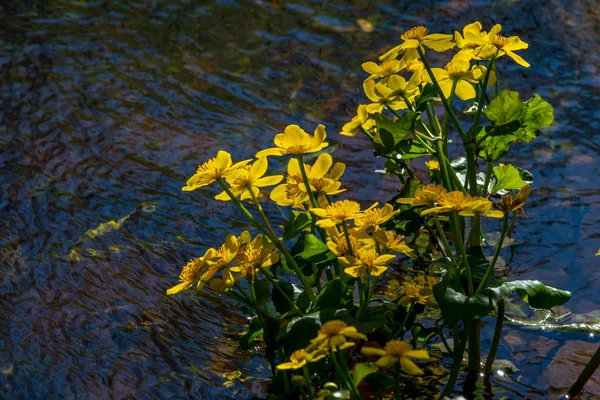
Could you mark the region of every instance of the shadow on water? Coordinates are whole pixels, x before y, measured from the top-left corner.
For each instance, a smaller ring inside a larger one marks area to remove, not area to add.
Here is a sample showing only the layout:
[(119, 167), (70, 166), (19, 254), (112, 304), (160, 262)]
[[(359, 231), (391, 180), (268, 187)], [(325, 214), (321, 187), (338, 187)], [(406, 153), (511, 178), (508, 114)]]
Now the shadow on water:
[[(592, 256), (599, 245), (600, 192), (597, 188), (600, 116), (598, 110), (600, 23), (595, 1), (517, 1), (322, 2), (102, 0), (0, 1), (0, 398), (243, 398), (265, 394), (269, 370), (259, 351), (241, 352), (235, 340), (246, 321), (244, 310), (208, 293), (167, 298), (163, 291), (174, 284), (181, 265), (210, 246), (218, 245), (226, 233), (249, 228), (240, 214), (211, 200), (211, 189), (182, 194), (180, 188), (198, 164), (220, 149), (230, 149), (236, 158), (250, 157), (287, 124), (297, 123), (311, 130), (320, 122), (327, 126), (336, 158), (349, 164), (345, 179), (348, 195), (369, 202), (388, 198), (399, 183), (384, 176), (373, 189), (372, 172), (382, 166), (362, 139), (340, 140), (337, 133), (363, 100), (361, 62), (374, 59), (397, 42), (400, 32), (419, 23), (436, 30), (451, 31), (477, 19), (488, 25), (496, 21), (531, 44), (524, 56), (533, 66), (526, 71), (507, 60), (503, 85), (517, 88), (527, 96), (536, 91), (556, 107), (556, 122), (541, 139), (512, 153), (515, 162), (534, 173), (536, 180), (527, 218), (519, 222), (514, 239), (526, 245), (515, 247), (516, 257), (507, 267), (513, 278), (541, 278), (550, 285), (574, 291), (567, 308), (581, 319), (597, 319), (599, 266)], [(517, 372), (494, 380), (494, 393), (503, 398), (558, 398), (572, 382), (597, 345), (596, 339), (574, 334), (534, 331), (508, 326), (498, 355), (517, 366)], [(223, 374), (240, 370), (243, 378), (225, 388)], [(374, 32), (363, 32), (356, 20), (367, 19), (374, 25)], [(590, 382), (588, 397), (600, 396), (600, 382)], [(485, 329), (483, 341), (491, 340), (491, 330)]]

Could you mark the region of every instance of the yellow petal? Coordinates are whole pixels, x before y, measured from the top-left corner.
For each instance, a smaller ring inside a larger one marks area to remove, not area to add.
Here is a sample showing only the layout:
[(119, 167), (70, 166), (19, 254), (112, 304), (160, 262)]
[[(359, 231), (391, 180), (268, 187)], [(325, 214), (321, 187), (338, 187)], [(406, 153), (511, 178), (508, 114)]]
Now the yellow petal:
[(467, 100), (472, 99), (476, 97), (476, 92), (473, 86), (469, 83), (464, 80), (460, 79), (459, 79), (456, 86), (455, 92), (456, 96), (462, 100)]
[(451, 49), (456, 45), (452, 40), (452, 35), (446, 34), (433, 34), (425, 36), (422, 41), (423, 45), (432, 49), (438, 52), (443, 52), (447, 50)]
[(407, 357), (414, 359), (425, 360), (430, 360), (429, 355), (427, 351), (425, 350), (410, 350), (403, 354)]
[(256, 153), (256, 157), (259, 158), (263, 158), (269, 156), (280, 156), (284, 154), (284, 153), (281, 149), (277, 148), (271, 148), (263, 150), (262, 150)]
[(400, 47), (401, 50), (412, 49), (416, 49), (420, 46), (420, 42), (418, 40), (414, 39), (408, 39), (410, 40), (406, 40)]
[(509, 43), (508, 44), (504, 46), (504, 50), (512, 51), (524, 49), (526, 49), (530, 46), (527, 43), (522, 41), (519, 37), (515, 36), (511, 36), (509, 39)]
[(287, 197), (287, 184), (283, 184), (276, 187), (271, 191), (270, 195), (270, 199), (278, 205), (283, 206), (290, 206), (294, 204), (293, 200)]
[(260, 157), (259, 159), (252, 164), (250, 173), (253, 179), (258, 179), (264, 175), (267, 170), (268, 166), (268, 162), (266, 157)]
[(326, 153), (322, 153), (317, 159), (312, 167), (308, 177), (312, 179), (318, 179), (323, 177), (327, 172), (331, 166), (333, 162), (332, 156)]
[(493, 26), (489, 33), (490, 36), (499, 35), (497, 34), (501, 31), (502, 27), (500, 24), (497, 24)]
[(391, 49), (381, 56), (379, 58), (380, 61), (387, 61), (391, 59), (395, 59), (401, 51), (401, 46), (403, 45), (398, 45)]
[(214, 167), (217, 169), (225, 170), (227, 169), (232, 165), (232, 161), (231, 156), (228, 152), (221, 150), (220, 150), (217, 155), (215, 160)]
[(275, 185), (281, 182), (283, 178), (283, 175), (272, 175), (274, 176), (270, 176), (264, 177), (255, 181), (254, 181), (253, 185), (257, 187), (263, 187)]
[(383, 368), (388, 368), (394, 365), (398, 360), (398, 358), (392, 356), (386, 355), (377, 360), (376, 365)]
[(178, 293), (191, 287), (193, 283), (188, 281), (188, 282), (181, 283), (167, 290), (165, 294), (170, 295)]
[(227, 193), (223, 191), (219, 194), (215, 196), (215, 199), (221, 201), (230, 201), (231, 199)]
[(324, 143), (326, 136), (325, 126), (323, 124), (319, 124), (315, 130), (314, 132), (314, 136), (312, 140), (313, 147), (314, 146), (320, 146), (327, 143)]
[(400, 360), (401, 369), (405, 372), (412, 375), (423, 375), (424, 373), (418, 366), (407, 357), (401, 357)]
[(382, 68), (377, 64), (373, 62), (369, 61), (362, 64), (362, 67), (364, 71), (372, 75), (378, 75), (382, 73)]
[(530, 66), (530, 64), (521, 57), (515, 53), (511, 51), (507, 50), (506, 53), (509, 57), (513, 59), (516, 63), (526, 68)]
[(380, 356), (384, 356), (387, 354), (385, 350), (384, 349), (371, 347), (364, 346), (361, 350), (361, 353), (368, 356), (372, 356), (376, 355)]

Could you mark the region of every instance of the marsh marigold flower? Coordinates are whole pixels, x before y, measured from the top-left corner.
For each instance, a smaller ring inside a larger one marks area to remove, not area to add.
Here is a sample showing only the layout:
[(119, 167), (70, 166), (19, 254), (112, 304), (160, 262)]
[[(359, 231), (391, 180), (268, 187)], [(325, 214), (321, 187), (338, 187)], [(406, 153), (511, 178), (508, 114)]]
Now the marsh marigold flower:
[(192, 191), (200, 187), (206, 186), (221, 178), (225, 177), (239, 168), (249, 163), (252, 160), (246, 160), (233, 164), (232, 162), (231, 155), (225, 151), (219, 151), (216, 157), (209, 160), (199, 166), (195, 174), (189, 178), (186, 184), (182, 189), (184, 191)]
[(238, 239), (239, 246), (239, 250), (236, 255), (235, 259), (230, 271), (240, 275), (248, 280), (253, 280), (255, 279), (260, 267), (267, 268), (279, 261), (279, 254), (274, 243), (268, 242), (260, 233), (252, 240), (248, 231), (244, 231)]
[(303, 368), (306, 364), (310, 362), (314, 362), (318, 361), (326, 356), (327, 352), (323, 350), (318, 350), (312, 353), (307, 352), (304, 348), (293, 352), (290, 358), (290, 362), (284, 363), (277, 366), (277, 369), (282, 370), (295, 370)]
[(454, 191), (445, 194), (437, 198), (436, 201), (439, 205), (425, 210), (421, 212), (421, 216), (431, 213), (444, 213), (453, 211), (457, 212), (462, 216), (474, 216), (477, 214), (488, 217), (501, 218), (503, 217), (503, 213), (492, 209), (493, 204), (488, 199), (480, 197), (474, 197), (459, 191)]
[[(236, 197), (240, 197), (241, 200), (252, 198), (251, 189), (255, 196), (259, 195), (261, 187), (271, 186), (277, 184), (283, 179), (283, 175), (276, 175), (263, 177), (267, 170), (268, 166), (268, 162), (266, 157), (261, 157), (251, 165), (244, 165), (226, 176), (225, 179), (230, 186), (231, 193)], [(231, 200), (229, 196), (226, 192), (222, 192), (215, 197), (216, 200), (227, 201)]]
[[(482, 66), (475, 66), (471, 67), (469, 60), (458, 53), (450, 62), (446, 64), (445, 68), (433, 68), (431, 69), (445, 97), (449, 97), (455, 81), (456, 80), (455, 95), (462, 100), (468, 100), (476, 97), (476, 92), (473, 86), (475, 84), (485, 77), (486, 72), (486, 68)], [(492, 71), (488, 80), (488, 86), (495, 84), (495, 75)], [(431, 78), (428, 74), (423, 73), (425, 82), (432, 82)]]
[(412, 302), (419, 304), (426, 305), (432, 300), (433, 292), (431, 288), (418, 285), (412, 282), (403, 282), (403, 290), (404, 296), (400, 299), (399, 304), (407, 308)]
[(348, 348), (353, 346), (354, 342), (348, 342), (347, 339), (363, 340), (367, 339), (366, 335), (359, 333), (355, 327), (349, 326), (344, 322), (340, 320), (332, 320), (323, 324), (320, 329), (316, 338), (312, 339), (310, 345), (305, 349), (308, 351), (312, 351), (320, 349), (335, 351), (337, 348), (342, 349)]
[(197, 286), (198, 290), (202, 290), (207, 282), (209, 282), (214, 275), (232, 261), (237, 254), (239, 249), (238, 241), (235, 235), (229, 234), (220, 248), (216, 251), (214, 256), (207, 268), (206, 272), (201, 276), (200, 281)]
[(311, 208), (310, 212), (322, 218), (322, 219), (316, 222), (317, 226), (324, 228), (334, 227), (342, 222), (355, 219), (361, 215), (360, 210), (360, 206), (357, 202), (348, 200), (343, 200), (332, 203), (324, 208)]
[(400, 60), (392, 60), (388, 61), (385, 61), (380, 64), (371, 61), (363, 63), (362, 66), (363, 70), (368, 73), (371, 74), (369, 78), (373, 79), (378, 78), (384, 78), (393, 74), (397, 74), (405, 67), (405, 63)]
[(420, 74), (416, 72), (407, 83), (405, 78), (399, 75), (393, 75), (389, 77), (386, 83), (381, 82), (375, 83), (374, 79), (368, 79), (364, 81), (363, 86), (366, 95), (373, 103), (366, 106), (366, 110), (371, 114), (381, 112), (386, 105), (395, 110), (408, 108), (408, 104), (402, 99), (402, 95), (405, 96), (410, 103), (418, 93), (418, 86), (421, 81)]
[(518, 64), (525, 67), (529, 67), (531, 65), (513, 51), (528, 49), (528, 44), (524, 42), (517, 36), (506, 37), (498, 34), (502, 28), (500, 24), (496, 24), (488, 33), (481, 31), (481, 24), (477, 22), (468, 26), (469, 30), (464, 31), (464, 40), (460, 42), (465, 52), (469, 53), (475, 58), (481, 60), (490, 59), (495, 56), (499, 57), (505, 55), (511, 58)]
[(193, 259), (184, 265), (179, 277), (180, 284), (177, 285), (167, 290), (166, 294), (170, 295), (178, 293), (200, 283), (201, 274), (211, 265), (216, 258), (217, 251), (213, 248), (209, 248), (206, 252), (204, 256)]
[(412, 375), (424, 375), (423, 371), (410, 359), (429, 360), (429, 356), (427, 350), (413, 350), (409, 344), (403, 341), (397, 340), (392, 340), (387, 342), (384, 349), (364, 346), (361, 351), (364, 355), (371, 356), (381, 356), (376, 362), (377, 365), (383, 368), (389, 368), (399, 362), (402, 371)]
[(420, 206), (433, 207), (437, 199), (441, 197), (447, 193), (446, 189), (442, 186), (431, 184), (427, 184), (429, 185), (424, 185), (417, 188), (414, 194), (414, 198), (401, 198), (397, 200), (397, 203), (403, 204), (407, 204), (415, 206), (415, 207)]
[(320, 124), (314, 132), (314, 136), (310, 135), (297, 125), (290, 125), (285, 128), (284, 132), (276, 135), (274, 140), (275, 148), (271, 148), (260, 151), (256, 154), (257, 158), (273, 155), (274, 156), (289, 155), (299, 155), (317, 152), (328, 146), (328, 143), (324, 141), (326, 137), (325, 126)]
[[(318, 157), (313, 166), (304, 164), (311, 190), (317, 198), (322, 195), (336, 195), (346, 190), (340, 189), (341, 185), (339, 181), (345, 169), (344, 163), (335, 163), (332, 169), (333, 159), (329, 154), (324, 153)], [(281, 206), (299, 206), (304, 202), (308, 201), (309, 197), (301, 173), (298, 159), (292, 158), (288, 163), (286, 182), (278, 186), (271, 192), (270, 197), (275, 203)]]
[(417, 26), (407, 31), (400, 36), (405, 41), (402, 44), (393, 48), (379, 58), (382, 60), (388, 60), (396, 57), (401, 53), (406, 52), (405, 58), (410, 59), (415, 59), (419, 57), (416, 49), (420, 48), (424, 52), (424, 46), (438, 52), (443, 52), (453, 48), (456, 44), (452, 41), (453, 36), (449, 34), (428, 34), (429, 32), (428, 28), (421, 26)]
[(375, 229), (382, 225), (394, 216), (400, 212), (400, 210), (394, 210), (392, 204), (387, 203), (381, 208), (372, 208), (366, 211), (356, 218), (354, 222), (357, 229), (365, 231), (372, 228)]
[(529, 197), (530, 193), (530, 185), (526, 185), (521, 188), (516, 196), (510, 193), (503, 196), (497, 204), (500, 209), (503, 213), (507, 214), (513, 211), (521, 210), (521, 209)]
[(373, 234), (373, 238), (377, 243), (382, 251), (387, 251), (401, 253), (406, 255), (412, 258), (417, 258), (417, 256), (413, 249), (409, 247), (401, 236), (392, 231), (386, 231), (382, 229), (377, 229)]
[(425, 162), (426, 167), (431, 171), (439, 171), (440, 169), (440, 164), (438, 160), (430, 160)]
[(235, 281), (234, 277), (229, 270), (223, 268), (222, 272), (222, 278), (215, 278), (210, 281), (210, 286), (212, 290), (218, 293), (224, 293), (232, 289), (234, 285)]
[(376, 277), (382, 275), (387, 269), (386, 264), (390, 263), (397, 256), (389, 254), (385, 254), (379, 255), (376, 249), (372, 247), (363, 247), (356, 252), (354, 257), (350, 256), (343, 257), (342, 263), (350, 266), (344, 269), (344, 272), (353, 277), (358, 278), (366, 278), (367, 274), (372, 277)]
[[(334, 227), (326, 228), (327, 236), (327, 245), (331, 252), (335, 254), (338, 257), (343, 257), (350, 254), (347, 241), (344, 233), (340, 232)], [(357, 252), (360, 248), (364, 246), (363, 242), (370, 240), (370, 236), (366, 233), (352, 229), (349, 232), (350, 243), (353, 253)]]
[(349, 122), (344, 125), (340, 134), (345, 136), (349, 136), (354, 137), (360, 131), (361, 127), (366, 131), (368, 131), (376, 125), (374, 120), (370, 119), (365, 105), (359, 105), (357, 111), (357, 115)]

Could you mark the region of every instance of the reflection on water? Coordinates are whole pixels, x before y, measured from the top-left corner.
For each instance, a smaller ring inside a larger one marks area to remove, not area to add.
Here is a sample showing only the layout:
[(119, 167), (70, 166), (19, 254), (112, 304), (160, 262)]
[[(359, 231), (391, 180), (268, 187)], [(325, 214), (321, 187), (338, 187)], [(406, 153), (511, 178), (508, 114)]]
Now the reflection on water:
[[(0, 1), (0, 398), (243, 398), (264, 394), (269, 371), (259, 352), (241, 352), (235, 339), (244, 326), (246, 314), (226, 300), (209, 294), (166, 297), (163, 291), (175, 283), (180, 265), (209, 246), (217, 245), (225, 234), (248, 228), (240, 214), (211, 200), (211, 188), (185, 194), (179, 189), (198, 163), (224, 148), (234, 149), (236, 158), (251, 156), (287, 124), (298, 123), (311, 132), (319, 122), (327, 126), (336, 159), (349, 161), (345, 181), (349, 195), (368, 201), (387, 199), (398, 183), (384, 176), (374, 189), (372, 171), (381, 167), (362, 138), (342, 139), (336, 134), (362, 100), (360, 63), (373, 59), (394, 44), (402, 30), (423, 22), (440, 31), (450, 31), (478, 18), (487, 24), (497, 22), (532, 45), (524, 55), (533, 66), (526, 71), (507, 60), (503, 83), (519, 88), (526, 97), (536, 91), (556, 107), (556, 124), (539, 140), (513, 154), (514, 160), (537, 176), (527, 217), (518, 224), (515, 239), (522, 243), (509, 266), (513, 278), (541, 278), (550, 285), (574, 291), (574, 298), (566, 305), (573, 313), (597, 318), (599, 266), (592, 256), (597, 248), (600, 193), (596, 187), (600, 141), (595, 133), (600, 127), (598, 80), (600, 32), (594, 0), (536, 2), (523, 0), (418, 2), (308, 2), (149, 0), (26, 0)], [(511, 398), (545, 398), (563, 393), (596, 347), (595, 339), (571, 333), (541, 332), (508, 326), (499, 356), (515, 364), (515, 374), (495, 379), (497, 394)], [(591, 381), (588, 397), (600, 396), (600, 381)], [(236, 382), (224, 387), (224, 374)], [(491, 332), (486, 330), (483, 340), (490, 340)]]

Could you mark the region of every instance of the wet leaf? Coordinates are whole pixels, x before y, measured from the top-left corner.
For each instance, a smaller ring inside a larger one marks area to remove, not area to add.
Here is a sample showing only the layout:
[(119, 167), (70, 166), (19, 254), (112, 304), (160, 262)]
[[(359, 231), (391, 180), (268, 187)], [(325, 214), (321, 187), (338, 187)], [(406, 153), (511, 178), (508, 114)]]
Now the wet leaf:
[(519, 189), (526, 185), (526, 184), (521, 177), (521, 174), (519, 170), (511, 164), (504, 167), (497, 166), (493, 167), (493, 171), (496, 181), (492, 188), (492, 193), (495, 193), (501, 190), (514, 189)]
[(291, 217), (284, 225), (283, 240), (288, 240), (293, 238), (310, 226), (312, 222), (312, 218), (311, 213), (307, 212), (302, 212), (292, 211)]
[(377, 365), (373, 363), (357, 363), (354, 367), (352, 371), (352, 377), (355, 385), (358, 386), (362, 381), (364, 379), (368, 376), (378, 371)]
[(352, 287), (345, 284), (338, 278), (336, 278), (324, 285), (323, 289), (317, 298), (315, 309), (329, 308), (333, 307), (344, 308), (352, 306), (353, 300)]

